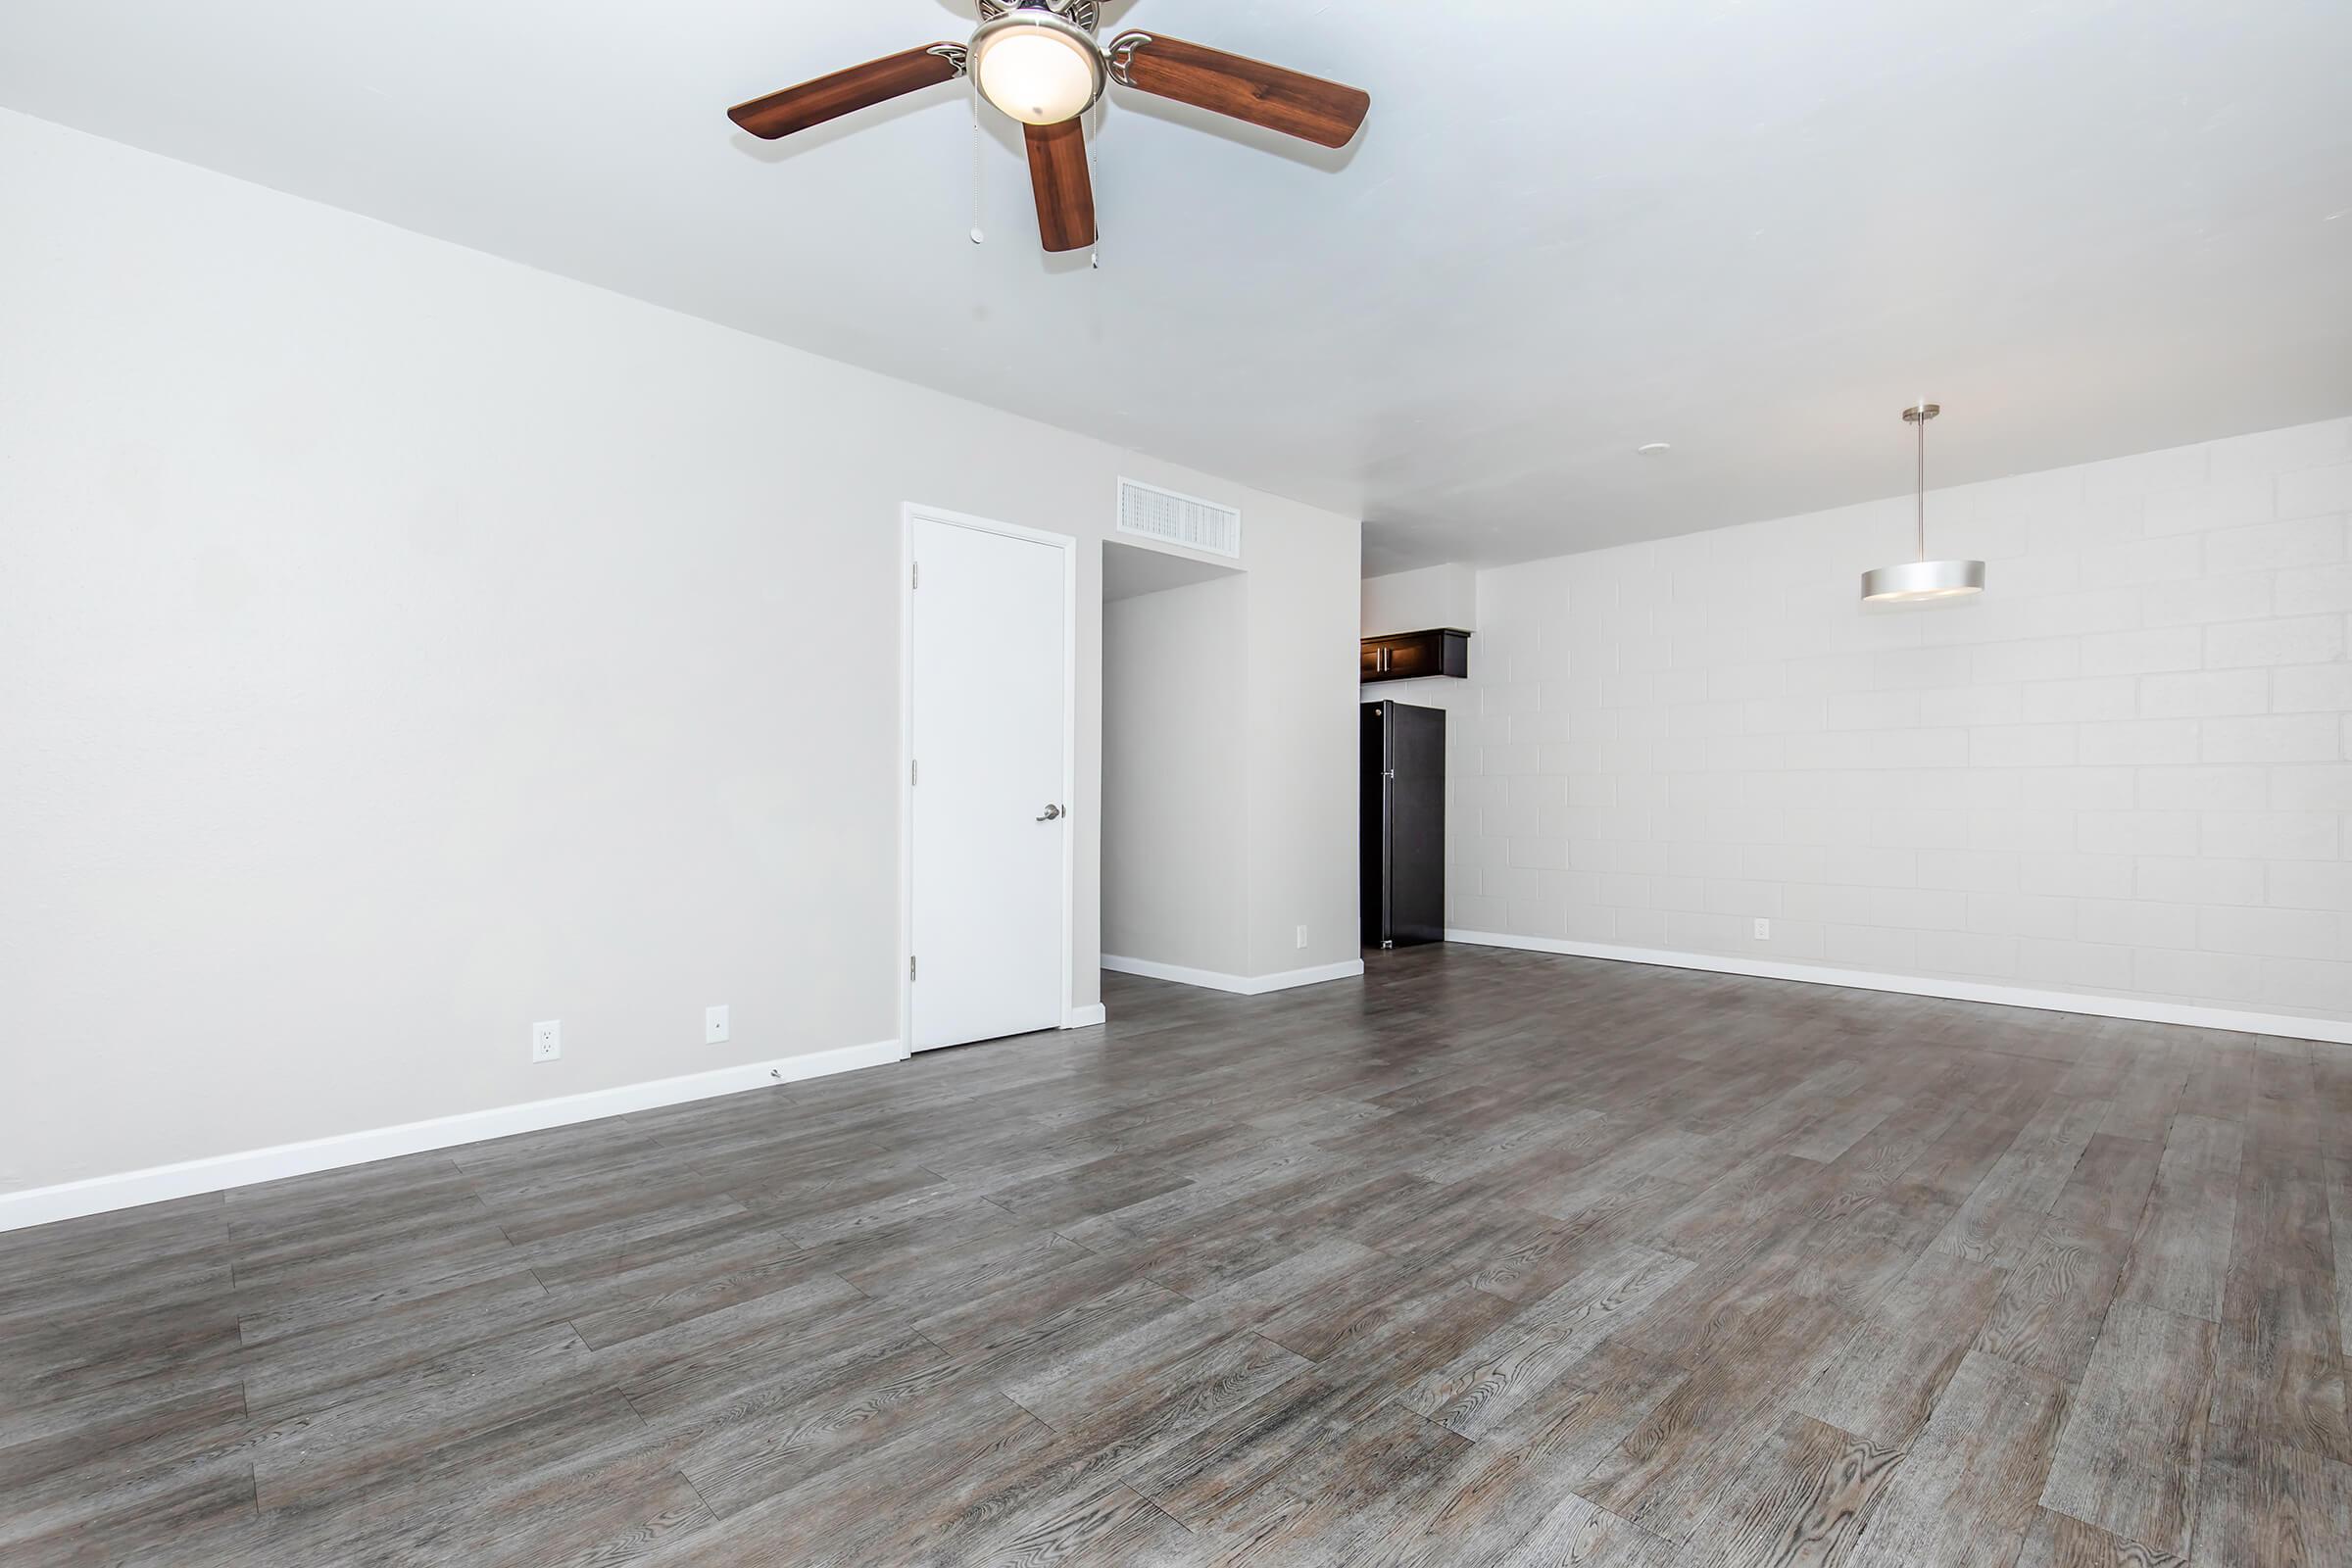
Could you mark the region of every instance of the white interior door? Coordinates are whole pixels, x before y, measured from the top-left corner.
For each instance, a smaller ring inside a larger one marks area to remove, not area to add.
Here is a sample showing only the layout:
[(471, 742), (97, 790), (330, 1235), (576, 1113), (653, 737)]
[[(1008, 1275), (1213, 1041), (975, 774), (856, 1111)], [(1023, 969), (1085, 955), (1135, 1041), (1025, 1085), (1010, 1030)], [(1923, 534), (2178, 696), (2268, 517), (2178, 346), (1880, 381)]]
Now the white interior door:
[(910, 923), (909, 1045), (917, 1051), (1060, 1026), (1067, 958), (1069, 552), (1066, 546), (915, 514), (908, 525), (914, 565), (908, 596), (908, 670)]

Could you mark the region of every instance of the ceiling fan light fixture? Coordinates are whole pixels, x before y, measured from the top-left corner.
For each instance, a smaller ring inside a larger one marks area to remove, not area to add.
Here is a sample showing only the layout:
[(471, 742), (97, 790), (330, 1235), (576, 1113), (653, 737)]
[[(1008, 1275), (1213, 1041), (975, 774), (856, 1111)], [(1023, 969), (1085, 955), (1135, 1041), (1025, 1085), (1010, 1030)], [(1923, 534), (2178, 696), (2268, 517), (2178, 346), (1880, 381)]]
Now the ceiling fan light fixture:
[(1025, 7), (984, 23), (973, 35), (969, 49), (978, 88), (991, 104), (1017, 121), (1038, 125), (1060, 123), (1083, 114), (1101, 95), (1106, 82), (1106, 68), (1094, 38), (1086, 28), (1044, 7)]
[(1923, 402), (1903, 411), (1903, 418), (1914, 426), (1918, 436), (1918, 467), (1916, 518), (1918, 560), (1867, 570), (1861, 577), (1861, 599), (1866, 603), (1915, 603), (1972, 596), (1984, 590), (1985, 564), (1982, 560), (1927, 560), (1924, 521), (1925, 466), (1924, 447), (1926, 423), (1940, 413), (1939, 405)]
[(906, 49), (733, 105), (727, 117), (741, 131), (770, 141), (969, 76), (975, 109), (980, 98), (1021, 123), (1042, 245), (1050, 254), (1093, 246), (1098, 233), (1085, 117), (1113, 79), (1123, 89), (1197, 109), (1328, 148), (1344, 147), (1355, 136), (1371, 107), (1367, 92), (1163, 34), (1128, 30), (1103, 45), (1096, 39), (1102, 0), (975, 0), (982, 20), (965, 43), (944, 40)]

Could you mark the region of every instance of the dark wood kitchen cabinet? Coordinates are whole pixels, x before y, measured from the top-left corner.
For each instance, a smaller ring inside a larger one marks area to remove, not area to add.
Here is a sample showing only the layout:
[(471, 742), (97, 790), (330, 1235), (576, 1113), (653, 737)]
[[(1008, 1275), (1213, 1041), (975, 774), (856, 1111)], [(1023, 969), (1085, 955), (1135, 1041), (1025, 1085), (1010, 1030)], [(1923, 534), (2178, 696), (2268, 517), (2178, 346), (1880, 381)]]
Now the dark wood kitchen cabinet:
[(1468, 641), (1472, 633), (1451, 627), (1362, 639), (1359, 671), (1362, 683), (1431, 676), (1466, 677), (1468, 672)]

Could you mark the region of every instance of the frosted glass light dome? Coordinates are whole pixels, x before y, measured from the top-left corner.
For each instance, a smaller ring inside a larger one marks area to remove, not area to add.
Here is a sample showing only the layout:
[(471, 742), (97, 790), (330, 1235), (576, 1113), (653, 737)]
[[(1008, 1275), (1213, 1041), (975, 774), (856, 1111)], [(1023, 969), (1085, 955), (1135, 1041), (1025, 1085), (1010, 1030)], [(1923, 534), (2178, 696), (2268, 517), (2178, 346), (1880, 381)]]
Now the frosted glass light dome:
[(1093, 37), (1082, 27), (1049, 11), (1030, 9), (1011, 13), (983, 24), (973, 35), (970, 51), (980, 92), (997, 108), (1024, 123), (1047, 125), (1071, 120), (1092, 106), (1103, 88), (1106, 71)]

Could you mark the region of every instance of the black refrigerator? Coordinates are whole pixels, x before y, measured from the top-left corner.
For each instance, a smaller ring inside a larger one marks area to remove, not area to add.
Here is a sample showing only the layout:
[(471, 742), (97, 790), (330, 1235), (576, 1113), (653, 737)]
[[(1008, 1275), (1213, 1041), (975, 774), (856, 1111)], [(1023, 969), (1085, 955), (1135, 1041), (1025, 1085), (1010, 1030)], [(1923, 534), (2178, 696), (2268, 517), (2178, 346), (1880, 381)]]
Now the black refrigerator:
[(1382, 949), (1444, 941), (1445, 910), (1446, 711), (1389, 701), (1361, 705), (1360, 795), (1362, 943)]

